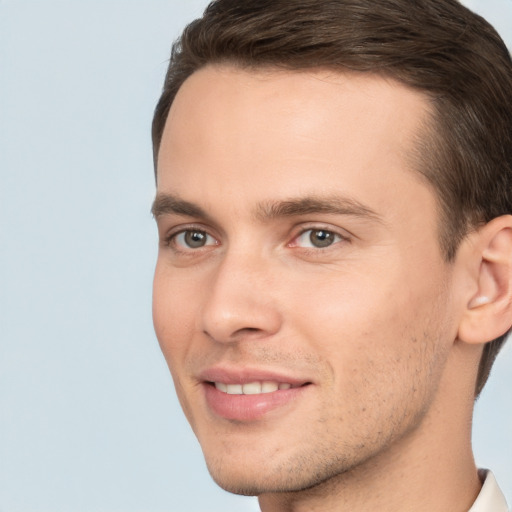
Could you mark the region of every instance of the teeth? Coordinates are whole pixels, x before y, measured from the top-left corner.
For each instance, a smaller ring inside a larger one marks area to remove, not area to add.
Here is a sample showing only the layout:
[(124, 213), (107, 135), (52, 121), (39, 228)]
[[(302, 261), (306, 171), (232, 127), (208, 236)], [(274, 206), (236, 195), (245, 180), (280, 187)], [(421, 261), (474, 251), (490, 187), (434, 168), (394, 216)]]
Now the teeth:
[(281, 383), (270, 381), (265, 381), (261, 382), (254, 382), (242, 384), (227, 384), (220, 382), (215, 382), (214, 384), (217, 389), (228, 394), (237, 395), (242, 395), (240, 394), (249, 395), (271, 393), (280, 390), (286, 390), (292, 388), (291, 383)]
[(216, 388), (221, 391), (226, 393), (227, 391), (227, 385), (221, 382), (216, 382), (215, 385)]
[(279, 384), (275, 382), (263, 382), (261, 387), (262, 391), (262, 393), (268, 393), (276, 391), (279, 389)]
[(229, 384), (225, 387), (227, 387), (227, 392), (228, 394), (237, 395), (243, 394), (242, 384)]
[(247, 383), (242, 385), (242, 390), (243, 394), (247, 395), (251, 394), (261, 394), (262, 391), (262, 387), (261, 383), (257, 382), (252, 382), (254, 383)]

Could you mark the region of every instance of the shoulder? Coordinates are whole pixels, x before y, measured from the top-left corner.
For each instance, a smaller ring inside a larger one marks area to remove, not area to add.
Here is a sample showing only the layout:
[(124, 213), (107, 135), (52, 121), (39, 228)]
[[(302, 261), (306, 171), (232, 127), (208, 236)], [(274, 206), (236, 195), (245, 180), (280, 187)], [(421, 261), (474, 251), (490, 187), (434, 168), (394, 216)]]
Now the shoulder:
[(482, 482), (482, 488), (476, 500), (471, 508), (468, 512), (509, 512), (509, 510), (505, 498), (498, 485), (494, 476), (491, 471), (483, 469), (479, 470), (479, 475)]

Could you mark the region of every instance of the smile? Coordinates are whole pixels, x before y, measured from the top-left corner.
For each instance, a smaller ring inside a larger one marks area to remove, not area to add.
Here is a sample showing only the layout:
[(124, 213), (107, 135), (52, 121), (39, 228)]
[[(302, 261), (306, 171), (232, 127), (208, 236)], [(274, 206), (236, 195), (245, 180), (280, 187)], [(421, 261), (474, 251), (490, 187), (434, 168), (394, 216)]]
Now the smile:
[(298, 386), (294, 386), (290, 383), (270, 381), (257, 381), (241, 384), (228, 384), (221, 382), (215, 382), (213, 383), (216, 389), (224, 393), (231, 395), (253, 395), (271, 393), (281, 390), (287, 390)]
[(311, 387), (311, 382), (293, 383), (276, 380), (250, 380), (243, 383), (227, 383), (220, 380), (210, 381), (203, 381), (204, 395), (207, 407), (215, 416), (228, 420), (235, 420), (241, 422), (257, 421), (272, 411), (280, 410), (287, 411)]

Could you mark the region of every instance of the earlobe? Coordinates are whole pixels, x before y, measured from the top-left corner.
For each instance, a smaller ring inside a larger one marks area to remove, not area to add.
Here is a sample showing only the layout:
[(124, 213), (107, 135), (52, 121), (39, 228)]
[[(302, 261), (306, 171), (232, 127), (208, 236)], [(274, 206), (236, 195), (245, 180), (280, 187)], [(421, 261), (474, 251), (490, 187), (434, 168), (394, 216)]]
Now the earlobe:
[(490, 298), (484, 295), (480, 295), (475, 297), (469, 302), (468, 307), (471, 309), (481, 306), (485, 305), (491, 302)]
[(474, 281), (473, 292), (467, 303), (463, 316), (459, 325), (458, 339), (464, 342), (475, 344), (483, 344), (499, 337), (509, 330), (512, 324), (512, 216), (506, 215), (494, 219), (471, 235), (473, 249), (471, 256), (473, 268), (477, 269), (471, 277)]

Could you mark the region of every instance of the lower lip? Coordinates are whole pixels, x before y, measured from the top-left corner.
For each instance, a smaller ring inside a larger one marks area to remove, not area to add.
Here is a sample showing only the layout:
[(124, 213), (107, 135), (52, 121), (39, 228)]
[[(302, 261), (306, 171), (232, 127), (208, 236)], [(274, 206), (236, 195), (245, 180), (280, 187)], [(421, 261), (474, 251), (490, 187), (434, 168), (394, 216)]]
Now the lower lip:
[(236, 395), (228, 394), (217, 389), (211, 384), (205, 382), (204, 386), (206, 401), (208, 406), (216, 415), (228, 420), (245, 421), (253, 421), (261, 418), (268, 413), (276, 409), (289, 405), (299, 397), (309, 385), (267, 393), (251, 395)]

